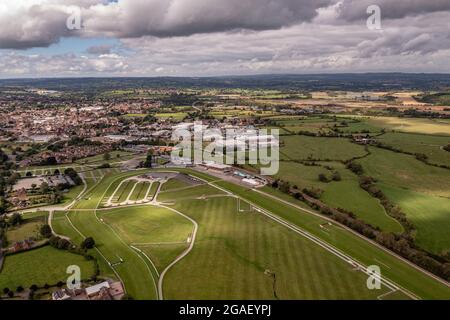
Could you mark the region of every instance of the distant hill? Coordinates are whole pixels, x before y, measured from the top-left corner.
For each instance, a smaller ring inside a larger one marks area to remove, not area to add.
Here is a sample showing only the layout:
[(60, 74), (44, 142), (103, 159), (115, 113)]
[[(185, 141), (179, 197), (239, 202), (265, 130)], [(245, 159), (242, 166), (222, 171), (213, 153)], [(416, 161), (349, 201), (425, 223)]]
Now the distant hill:
[(19, 79), (10, 79), (0, 80), (0, 88), (10, 87), (33, 88), (62, 91), (72, 91), (95, 92), (122, 89), (155, 88), (235, 88), (287, 89), (304, 90), (339, 90), (354, 91), (373, 90), (378, 91), (407, 89), (412, 90), (448, 90), (450, 86), (450, 74), (419, 74), (397, 73), (367, 73), (363, 74), (324, 74), (302, 75), (265, 75), (243, 76), (201, 77), (163, 77), (141, 78), (73, 78)]

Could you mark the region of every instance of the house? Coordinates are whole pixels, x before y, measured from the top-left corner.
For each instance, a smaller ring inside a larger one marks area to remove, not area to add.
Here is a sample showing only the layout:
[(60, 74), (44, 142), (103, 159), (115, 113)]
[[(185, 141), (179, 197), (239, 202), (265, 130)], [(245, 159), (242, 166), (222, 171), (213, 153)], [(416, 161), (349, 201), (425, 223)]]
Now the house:
[(373, 139), (368, 135), (354, 135), (353, 137), (353, 141), (356, 143), (360, 144), (364, 144), (364, 145), (372, 143), (376, 141)]
[(33, 247), (34, 241), (31, 239), (26, 239), (26, 240), (15, 242), (11, 248), (9, 249), (13, 251), (13, 252), (17, 252), (31, 249)]
[(58, 301), (65, 300), (70, 300), (72, 297), (66, 289), (63, 289), (55, 291), (52, 294), (52, 300), (60, 300)]
[(85, 290), (88, 300), (118, 300), (122, 298), (124, 294), (124, 290), (121, 282), (115, 281), (117, 282), (110, 282), (106, 281), (87, 288)]

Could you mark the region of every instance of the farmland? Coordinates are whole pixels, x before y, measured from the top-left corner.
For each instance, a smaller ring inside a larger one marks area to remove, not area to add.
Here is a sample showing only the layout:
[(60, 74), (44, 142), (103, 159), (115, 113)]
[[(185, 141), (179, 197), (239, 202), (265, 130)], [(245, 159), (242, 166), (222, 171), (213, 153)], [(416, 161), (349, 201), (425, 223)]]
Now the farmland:
[(60, 281), (65, 281), (67, 277), (66, 268), (71, 265), (79, 265), (82, 272), (82, 278), (87, 279), (94, 274), (94, 265), (93, 261), (88, 261), (82, 256), (70, 253), (47, 246), (45, 247), (6, 257), (2, 271), (0, 273), (0, 288), (8, 287), (14, 289), (19, 286), (27, 288), (34, 284), (38, 286), (44, 286), (45, 284), (54, 285)]

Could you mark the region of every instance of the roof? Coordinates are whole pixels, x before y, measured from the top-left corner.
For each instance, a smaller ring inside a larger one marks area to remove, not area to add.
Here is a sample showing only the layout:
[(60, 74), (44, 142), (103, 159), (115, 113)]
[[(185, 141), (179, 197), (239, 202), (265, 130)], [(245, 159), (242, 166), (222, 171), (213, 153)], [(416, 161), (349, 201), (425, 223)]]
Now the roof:
[(109, 289), (110, 287), (109, 283), (106, 281), (101, 283), (100, 283), (96, 285), (86, 288), (86, 294), (89, 296), (95, 294), (97, 294), (102, 288), (106, 288)]

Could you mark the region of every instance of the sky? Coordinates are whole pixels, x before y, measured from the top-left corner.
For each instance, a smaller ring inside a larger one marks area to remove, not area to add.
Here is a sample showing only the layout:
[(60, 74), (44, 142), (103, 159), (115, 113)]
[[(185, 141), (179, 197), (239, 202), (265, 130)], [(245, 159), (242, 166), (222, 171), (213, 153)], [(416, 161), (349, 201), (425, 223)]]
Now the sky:
[(147, 0), (0, 0), (0, 78), (42, 77), (127, 76), (205, 76), (294, 73), (391, 72), (403, 72), (450, 73), (450, 0)]

